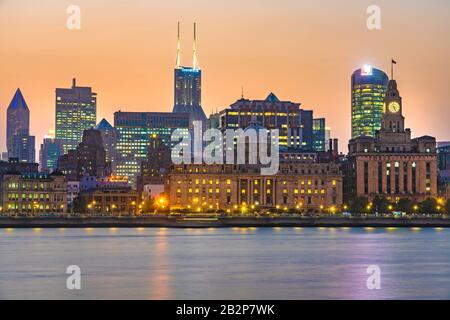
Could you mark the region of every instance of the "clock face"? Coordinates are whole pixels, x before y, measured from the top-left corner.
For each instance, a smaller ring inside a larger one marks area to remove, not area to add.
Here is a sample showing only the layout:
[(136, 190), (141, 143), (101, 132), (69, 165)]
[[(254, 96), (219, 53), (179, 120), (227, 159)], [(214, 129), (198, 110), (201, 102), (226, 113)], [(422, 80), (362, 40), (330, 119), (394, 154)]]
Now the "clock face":
[(390, 104), (389, 102), (388, 108), (391, 113), (396, 113), (400, 111), (400, 107), (399, 103), (395, 102), (391, 102)]

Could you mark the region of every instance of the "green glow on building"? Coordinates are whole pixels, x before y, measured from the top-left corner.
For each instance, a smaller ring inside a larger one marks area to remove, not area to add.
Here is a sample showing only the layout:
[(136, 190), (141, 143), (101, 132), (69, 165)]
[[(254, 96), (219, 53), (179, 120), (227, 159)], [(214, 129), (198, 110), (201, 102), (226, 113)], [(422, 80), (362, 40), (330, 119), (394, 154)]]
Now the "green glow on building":
[(352, 138), (363, 136), (375, 137), (376, 131), (381, 129), (381, 121), (383, 113), (384, 100), (388, 82), (388, 77), (383, 71), (366, 66), (365, 65), (364, 69), (360, 69), (354, 72), (352, 76)]

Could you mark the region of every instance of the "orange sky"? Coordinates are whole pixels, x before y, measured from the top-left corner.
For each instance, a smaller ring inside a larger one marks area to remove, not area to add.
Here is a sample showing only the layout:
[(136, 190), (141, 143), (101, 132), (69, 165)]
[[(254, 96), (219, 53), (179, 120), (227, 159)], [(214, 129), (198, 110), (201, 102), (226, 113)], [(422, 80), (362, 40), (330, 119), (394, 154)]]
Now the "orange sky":
[[(428, 134), (436, 136), (438, 140), (450, 140), (450, 40), (450, 0), (376, 0), (319, 0), (311, 1), (289, 0), (176, 0), (155, 1), (143, 0), (40, 0), (0, 0), (0, 150), (5, 150), (6, 109), (17, 87), (21, 88), (31, 112), (31, 132), (36, 135), (37, 150), (45, 133), (54, 126), (54, 91), (56, 87), (70, 87), (72, 78), (76, 76), (79, 85), (92, 87), (98, 94), (98, 120), (104, 117), (113, 122), (113, 111), (171, 111), (173, 103), (173, 69), (175, 61), (177, 20), (182, 22), (182, 62), (189, 65), (191, 61), (192, 21), (198, 22), (198, 50), (200, 65), (203, 70), (203, 104), (206, 113), (226, 107), (240, 97), (241, 86), (245, 86), (245, 97), (252, 99), (262, 99), (272, 90), (280, 99), (301, 102), (306, 109), (314, 109), (316, 117), (325, 117), (335, 136), (340, 138), (341, 151), (347, 151), (346, 145), (350, 134), (350, 75), (355, 70), (367, 62), (388, 72), (391, 56), (398, 61), (396, 76), (403, 99), (407, 126), (412, 128), (413, 136)], [(382, 9), (382, 31), (370, 31), (366, 28), (367, 6), (376, 2)], [(66, 9), (71, 3), (81, 6), (82, 30), (71, 31), (66, 28)]]

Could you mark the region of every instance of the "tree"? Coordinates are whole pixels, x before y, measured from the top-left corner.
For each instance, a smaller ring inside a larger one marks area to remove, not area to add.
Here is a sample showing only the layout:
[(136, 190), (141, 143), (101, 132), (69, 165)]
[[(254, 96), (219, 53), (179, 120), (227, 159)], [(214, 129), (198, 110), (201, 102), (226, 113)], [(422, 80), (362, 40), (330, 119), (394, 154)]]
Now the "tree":
[(80, 197), (80, 196), (76, 198), (75, 198), (73, 202), (73, 211), (76, 213), (86, 213), (87, 211), (87, 202), (86, 202), (84, 197)]
[(386, 197), (377, 195), (374, 199), (373, 202), (373, 206), (376, 212), (381, 213), (388, 213), (389, 211), (389, 202)]
[(366, 212), (368, 204), (368, 199), (365, 197), (354, 197), (350, 202), (350, 212), (353, 214), (360, 214)]
[(450, 215), (450, 199), (448, 200), (447, 201), (445, 207), (445, 212)]
[(413, 203), (410, 199), (406, 198), (402, 198), (395, 206), (395, 209), (398, 211), (402, 212), (411, 213), (413, 210)]
[(433, 214), (437, 213), (437, 203), (436, 199), (432, 198), (427, 198), (427, 199), (423, 201), (421, 205), (421, 209), (422, 213), (427, 214)]

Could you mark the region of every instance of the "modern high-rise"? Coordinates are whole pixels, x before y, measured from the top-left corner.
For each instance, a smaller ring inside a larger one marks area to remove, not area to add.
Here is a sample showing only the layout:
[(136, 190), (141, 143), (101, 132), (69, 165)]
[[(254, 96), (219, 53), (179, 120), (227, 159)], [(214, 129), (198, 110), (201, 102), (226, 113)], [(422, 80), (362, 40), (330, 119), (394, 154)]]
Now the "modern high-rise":
[(21, 162), (34, 163), (36, 154), (35, 151), (35, 137), (29, 135), (29, 131), (26, 129), (21, 129), (13, 136), (12, 153), (10, 153), (10, 158), (17, 158)]
[(58, 159), (63, 153), (63, 149), (61, 143), (57, 140), (53, 138), (44, 138), (43, 142), (40, 147), (39, 157), (40, 171), (46, 173), (51, 173), (57, 169), (57, 165)]
[(172, 132), (176, 129), (183, 129), (184, 134), (189, 134), (189, 114), (185, 113), (144, 112), (119, 112), (114, 113), (114, 126), (117, 131), (117, 156), (116, 173), (121, 176), (127, 176), (133, 184), (136, 182), (136, 176), (140, 173), (141, 167), (141, 162), (152, 156), (147, 154), (148, 149), (153, 137), (159, 137), (168, 148), (173, 146), (171, 139)]
[(181, 66), (180, 37), (180, 29), (178, 23), (178, 34), (177, 53), (176, 66), (174, 72), (174, 102), (173, 113), (188, 113), (190, 117), (190, 126), (195, 121), (202, 121), (206, 127), (207, 118), (202, 108), (201, 97), (201, 82), (202, 72), (199, 66), (196, 51), (196, 26), (194, 23), (194, 36), (193, 59), (193, 67), (187, 67)]
[(351, 82), (352, 100), (351, 116), (352, 138), (356, 138), (362, 136), (375, 137), (376, 131), (381, 129), (381, 122), (383, 114), (384, 99), (389, 79), (385, 72), (366, 65), (361, 69), (357, 70), (353, 73)]
[(80, 87), (76, 85), (76, 79), (73, 79), (72, 88), (67, 89), (63, 88), (56, 88), (56, 139), (62, 143), (64, 153), (66, 153), (70, 150), (74, 150), (82, 140), (84, 130), (96, 127), (96, 106), (97, 94), (92, 91), (92, 88), (88, 87)]
[(111, 169), (114, 174), (116, 171), (116, 157), (117, 149), (116, 151), (117, 137), (117, 131), (106, 119), (102, 119), (97, 125), (95, 129), (100, 131), (102, 136), (103, 143), (106, 153), (106, 160), (111, 163)]
[(35, 155), (34, 136), (29, 136), (30, 120), (30, 112), (20, 89), (17, 89), (13, 98), (7, 109), (7, 133), (6, 131), (8, 158), (18, 158), (20, 162), (35, 162)]
[(313, 138), (313, 112), (310, 110), (304, 110), (300, 108), (300, 103), (296, 103), (289, 101), (280, 101), (275, 94), (271, 93), (263, 100), (251, 100), (243, 98), (239, 99), (228, 108), (220, 112), (220, 130), (233, 129), (245, 129), (253, 123), (257, 123), (260, 126), (269, 130), (274, 129), (279, 129), (279, 144), (280, 148), (285, 149), (290, 148), (295, 149), (312, 150)]
[(326, 138), (326, 133), (325, 118), (316, 118), (318, 119), (313, 119), (313, 150), (318, 151), (325, 151), (327, 143)]

